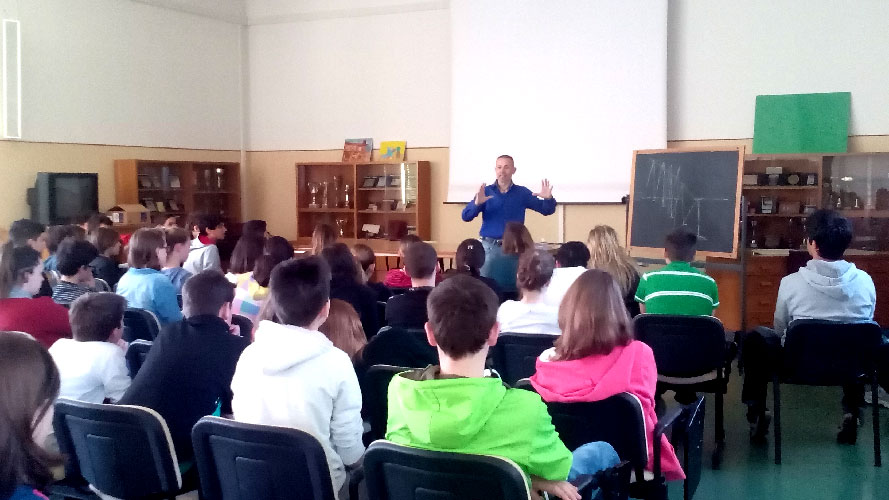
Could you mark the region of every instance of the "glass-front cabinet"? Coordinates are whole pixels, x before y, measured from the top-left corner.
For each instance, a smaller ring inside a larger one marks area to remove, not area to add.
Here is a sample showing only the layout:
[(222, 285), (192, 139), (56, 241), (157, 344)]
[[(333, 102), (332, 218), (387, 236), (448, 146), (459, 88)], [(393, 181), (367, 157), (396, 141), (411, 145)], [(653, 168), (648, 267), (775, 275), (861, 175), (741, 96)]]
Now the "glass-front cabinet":
[(853, 154), (830, 157), (825, 157), (824, 168), (826, 182), (824, 186), (823, 195), (824, 206), (836, 209), (852, 222), (854, 235), (851, 248), (858, 250), (889, 251), (889, 153), (882, 154)]

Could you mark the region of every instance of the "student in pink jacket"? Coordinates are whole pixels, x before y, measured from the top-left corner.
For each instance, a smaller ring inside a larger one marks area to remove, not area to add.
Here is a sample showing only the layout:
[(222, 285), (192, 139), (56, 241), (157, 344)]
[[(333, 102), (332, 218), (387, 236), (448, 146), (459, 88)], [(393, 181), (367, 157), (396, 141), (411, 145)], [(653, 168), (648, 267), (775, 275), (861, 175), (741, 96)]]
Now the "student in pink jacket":
[[(583, 402), (600, 401), (621, 392), (629, 392), (640, 400), (645, 421), (649, 457), (646, 469), (650, 471), (653, 467), (653, 433), (657, 420), (655, 409), (655, 396), (657, 373), (653, 352), (649, 346), (633, 339), (629, 318), (616, 282), (607, 272), (600, 270), (588, 270), (583, 273), (569, 289), (560, 306), (558, 321), (563, 333), (553, 347), (541, 354), (536, 363), (536, 373), (530, 380), (535, 389), (546, 402)], [(666, 436), (662, 436), (661, 467), (667, 480), (681, 480), (685, 477), (674, 451)]]

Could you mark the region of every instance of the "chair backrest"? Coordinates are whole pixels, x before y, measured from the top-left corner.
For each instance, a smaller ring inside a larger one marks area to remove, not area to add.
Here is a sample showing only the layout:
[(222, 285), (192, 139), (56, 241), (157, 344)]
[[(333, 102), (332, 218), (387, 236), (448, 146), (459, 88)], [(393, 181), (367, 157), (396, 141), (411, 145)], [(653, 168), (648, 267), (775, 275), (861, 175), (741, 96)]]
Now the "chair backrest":
[(848, 323), (807, 319), (792, 321), (787, 330), (782, 355), (782, 378), (788, 383), (808, 385), (840, 385), (853, 381), (863, 375), (872, 374), (875, 366), (875, 356), (882, 341), (882, 333), (879, 325), (874, 322)]
[(362, 352), (362, 357), (366, 365), (387, 365), (419, 368), (439, 364), (438, 350), (429, 344), (424, 329), (409, 329), (387, 326), (380, 329), (376, 335), (372, 336)]
[(310, 498), (316, 500), (334, 500), (335, 496), (327, 462), (321, 444), (310, 434), (296, 429), (250, 424), (214, 417), (203, 417), (192, 429), (192, 438), (201, 486), (201, 498), (205, 500), (247, 500), (258, 499), (269, 500), (299, 498)]
[(129, 344), (126, 354), (126, 359), (129, 370), (130, 378), (135, 378), (142, 365), (143, 365), (154, 342), (138, 339)]
[(725, 331), (721, 322), (712, 316), (692, 316), (641, 314), (633, 319), (635, 338), (647, 344), (652, 348), (659, 374), (674, 377), (693, 377), (707, 374), (725, 365), (726, 349)]
[(366, 412), (370, 425), (369, 442), (384, 438), (388, 419), (388, 387), (393, 377), (397, 374), (411, 369), (411, 368), (387, 365), (374, 365), (369, 368), (364, 378), (362, 391), (365, 396)]
[(61, 398), (56, 402), (53, 425), (61, 452), (68, 457), (68, 472), (75, 477), (79, 475), (103, 493), (119, 498), (141, 498), (156, 495), (173, 495), (181, 488), (181, 478), (170, 434), (162, 417), (151, 409), (135, 406), (94, 404)]
[(572, 451), (585, 444), (595, 441), (605, 441), (612, 445), (621, 460), (629, 461), (636, 470), (644, 468), (648, 459), (648, 454), (645, 424), (641, 403), (634, 395), (625, 392), (614, 395), (602, 401), (592, 402), (563, 403), (547, 402), (546, 404), (554, 426), (564, 444)]
[(123, 336), (124, 340), (131, 342), (138, 339), (153, 341), (159, 333), (160, 329), (160, 325), (156, 316), (151, 312), (144, 309), (134, 308), (127, 308), (124, 313), (124, 329)]
[(403, 446), (387, 441), (376, 441), (369, 446), (364, 458), (364, 469), (369, 500), (520, 500), (529, 498), (529, 492), (522, 470), (510, 460), (499, 457), (432, 451)]
[(672, 435), (670, 440), (680, 461), (682, 468), (686, 475), (684, 499), (692, 499), (700, 480), (703, 462), (702, 454), (703, 450), (705, 406), (705, 399), (702, 397), (689, 406), (689, 412), (680, 416), (674, 424)]
[(110, 292), (111, 288), (108, 283), (104, 280), (100, 278), (95, 278), (94, 276), (94, 280), (96, 285), (95, 290), (99, 292)]
[(553, 346), (558, 337), (558, 335), (515, 333), (503, 332), (499, 337), (497, 343), (490, 351), (493, 367), (499, 374), (502, 380), (512, 386), (517, 380), (532, 376), (536, 371), (536, 360), (542, 352)]
[(249, 318), (236, 314), (232, 314), (232, 324), (237, 325), (240, 331), (240, 336), (246, 338), (252, 338), (253, 322)]

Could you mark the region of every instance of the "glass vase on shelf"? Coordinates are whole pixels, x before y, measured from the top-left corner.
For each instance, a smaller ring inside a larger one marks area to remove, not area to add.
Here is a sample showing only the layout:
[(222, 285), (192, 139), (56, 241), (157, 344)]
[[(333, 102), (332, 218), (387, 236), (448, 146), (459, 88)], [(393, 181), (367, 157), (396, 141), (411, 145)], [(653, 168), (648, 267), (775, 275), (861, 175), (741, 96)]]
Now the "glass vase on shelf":
[(352, 208), (351, 189), (349, 184), (345, 184), (343, 191), (343, 208)]
[(224, 188), (225, 184), (224, 179), (224, 170), (221, 168), (216, 168), (215, 173), (215, 188), (221, 192)]
[(327, 209), (325, 208), (329, 208), (329, 191), (330, 183), (327, 181), (322, 182), (321, 207)]
[(333, 187), (331, 197), (331, 204), (333, 208), (341, 208), (340, 194), (342, 187), (342, 177), (334, 174), (333, 179)]

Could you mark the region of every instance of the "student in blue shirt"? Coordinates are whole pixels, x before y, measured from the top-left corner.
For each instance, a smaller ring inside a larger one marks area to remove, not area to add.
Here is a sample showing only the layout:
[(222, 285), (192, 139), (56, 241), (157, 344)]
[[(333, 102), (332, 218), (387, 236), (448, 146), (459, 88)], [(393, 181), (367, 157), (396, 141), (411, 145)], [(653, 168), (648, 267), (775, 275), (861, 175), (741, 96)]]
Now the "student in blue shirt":
[(127, 299), (128, 306), (148, 310), (156, 315), (162, 326), (183, 319), (178, 305), (176, 289), (168, 277), (161, 273), (161, 266), (166, 260), (167, 248), (163, 229), (142, 228), (136, 231), (130, 240), (128, 257), (129, 269), (120, 279), (117, 286), (117, 293)]
[(496, 182), (490, 185), (481, 185), (474, 199), (467, 204), (462, 213), (462, 219), (468, 223), (481, 213), (483, 221), (480, 231), (481, 240), (486, 254), (486, 262), (480, 271), (482, 276), (489, 276), (490, 264), (494, 259), (502, 254), (502, 242), (504, 230), (507, 222), (524, 223), (526, 209), (530, 209), (545, 215), (550, 215), (555, 212), (556, 202), (552, 195), (552, 186), (546, 178), (542, 180), (540, 192), (534, 193), (526, 187), (513, 184), (512, 178), (516, 170), (513, 158), (507, 154), (497, 158), (495, 169)]

